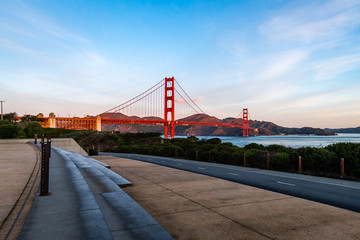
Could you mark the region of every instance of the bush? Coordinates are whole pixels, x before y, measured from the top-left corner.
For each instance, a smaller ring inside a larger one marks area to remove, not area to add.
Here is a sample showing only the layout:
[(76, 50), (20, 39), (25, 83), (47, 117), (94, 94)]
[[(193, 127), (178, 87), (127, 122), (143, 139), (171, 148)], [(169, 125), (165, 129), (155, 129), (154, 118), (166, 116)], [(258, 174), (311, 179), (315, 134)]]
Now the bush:
[(89, 150), (89, 154), (90, 156), (93, 155), (98, 155), (98, 150), (94, 148), (90, 148)]
[(0, 138), (7, 139), (11, 138), (15, 138), (17, 136), (18, 132), (18, 127), (16, 125), (12, 124), (3, 124), (1, 125), (0, 126)]
[(252, 143), (249, 144), (244, 147), (245, 149), (249, 149), (249, 150), (251, 149), (264, 150), (265, 148), (262, 144)]
[(360, 175), (357, 169), (360, 169), (360, 144), (358, 143), (338, 143), (327, 146), (326, 149), (332, 152), (336, 155), (337, 161), (338, 163), (340, 160), (340, 158), (344, 158), (345, 162), (345, 169), (346, 175), (353, 175), (359, 177), (360, 177)]
[(244, 155), (244, 150), (241, 149), (237, 149), (231, 153), (229, 157), (229, 162), (230, 160), (231, 164), (242, 166), (243, 165)]
[(245, 150), (246, 160), (246, 166), (255, 167), (259, 167), (256, 165), (258, 165), (255, 159), (256, 159), (255, 154), (260, 150), (254, 149), (250, 149), (252, 150)]
[(36, 122), (32, 122), (28, 124), (27, 125), (24, 129), (24, 131), (26, 135), (26, 137), (31, 138), (33, 138), (36, 133), (37, 135), (40, 136), (42, 135), (42, 129), (43, 129), (41, 125), (42, 124), (40, 124)]
[(216, 145), (221, 143), (221, 139), (217, 138), (210, 138), (212, 139), (208, 139), (206, 142), (206, 143), (211, 144), (216, 144)]
[(289, 171), (291, 168), (291, 163), (290, 154), (283, 152), (279, 153), (278, 153), (272, 156), (271, 161), (271, 169), (278, 170)]
[(287, 147), (283, 146), (284, 145), (270, 144), (272, 145), (268, 145), (266, 148), (265, 146), (266, 150), (267, 150), (271, 152), (275, 152), (279, 153), (288, 151), (287, 150)]
[(313, 173), (322, 175), (330, 173), (334, 173), (339, 172), (339, 161), (335, 153), (331, 152), (327, 149), (307, 147), (302, 147), (297, 150), (298, 156), (302, 156), (302, 166), (304, 171), (309, 173)]

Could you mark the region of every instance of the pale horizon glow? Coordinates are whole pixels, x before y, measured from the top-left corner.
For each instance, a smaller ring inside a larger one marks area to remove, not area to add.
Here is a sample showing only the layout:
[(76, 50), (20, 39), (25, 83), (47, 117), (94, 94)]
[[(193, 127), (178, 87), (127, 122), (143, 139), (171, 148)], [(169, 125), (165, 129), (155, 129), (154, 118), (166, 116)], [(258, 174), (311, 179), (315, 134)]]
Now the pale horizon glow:
[[(97, 115), (134, 97), (166, 77), (174, 76), (193, 100), (208, 114), (219, 118), (236, 117), (244, 108), (248, 108), (251, 120), (269, 121), (284, 127), (302, 127), (339, 128), (360, 126), (360, 1), (352, 0), (244, 1), (64, 1), (5, 0), (0, 2), (0, 100), (4, 100), (4, 113), (16, 112), (20, 115), (54, 112), (58, 116), (74, 116)], [(185, 99), (177, 99), (178, 104)]]

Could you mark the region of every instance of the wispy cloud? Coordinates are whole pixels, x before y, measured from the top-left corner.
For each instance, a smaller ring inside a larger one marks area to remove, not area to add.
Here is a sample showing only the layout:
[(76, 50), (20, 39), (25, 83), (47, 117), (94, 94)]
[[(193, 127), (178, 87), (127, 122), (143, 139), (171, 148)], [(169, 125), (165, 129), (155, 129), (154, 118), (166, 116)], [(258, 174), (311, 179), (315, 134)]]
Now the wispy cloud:
[(357, 27), (360, 22), (360, 3), (357, 1), (338, 1), (316, 2), (306, 5), (300, 6), (295, 10), (285, 11), (288, 13), (272, 16), (269, 21), (259, 26), (259, 31), (271, 39), (275, 41), (285, 40), (295, 42), (310, 42), (327, 39), (332, 39), (341, 37), (353, 29)]
[(45, 52), (38, 51), (34, 49), (24, 46), (13, 41), (9, 40), (5, 38), (0, 37), (0, 47), (1, 47), (14, 51), (18, 53), (27, 54), (42, 54)]
[(181, 104), (185, 103), (185, 100), (182, 98), (178, 98), (180, 99), (176, 99), (176, 102)]
[(359, 69), (360, 65), (360, 53), (358, 54), (354, 54), (346, 56), (343, 56), (327, 60), (323, 60), (317, 63), (315, 62), (312, 66), (312, 67), (316, 72), (315, 81), (321, 81), (331, 79), (333, 79), (344, 73), (357, 69)]
[[(255, 77), (255, 80), (260, 81), (273, 80), (282, 76), (295, 68), (295, 66), (301, 63), (305, 60), (306, 60), (308, 56), (308, 52), (306, 50), (300, 49), (295, 49), (297, 50), (293, 50), (283, 53), (277, 54), (273, 56), (267, 57), (267, 61), (263, 62), (262, 65), (263, 66), (265, 65), (264, 69)], [(266, 63), (270, 65), (266, 66)]]
[(200, 97), (196, 97), (195, 99), (192, 100), (196, 103), (202, 101), (204, 98), (202, 96), (198, 96)]
[[(46, 15), (45, 15), (33, 8), (32, 8), (23, 2), (16, 2), (16, 4), (9, 6), (3, 10), (19, 19), (23, 21), (24, 26), (30, 27), (39, 31), (53, 36), (58, 38), (65, 39), (70, 39), (84, 42), (85, 43), (90, 43), (91, 41), (83, 37), (73, 33), (63, 28), (52, 18)], [(13, 30), (17, 32), (23, 32), (25, 31), (9, 26), (7, 28)]]

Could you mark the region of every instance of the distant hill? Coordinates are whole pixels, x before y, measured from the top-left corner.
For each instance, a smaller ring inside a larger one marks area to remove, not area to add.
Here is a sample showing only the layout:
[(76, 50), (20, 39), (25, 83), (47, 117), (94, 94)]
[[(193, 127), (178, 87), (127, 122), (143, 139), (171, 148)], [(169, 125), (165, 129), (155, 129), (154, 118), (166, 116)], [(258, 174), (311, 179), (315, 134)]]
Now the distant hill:
[(342, 133), (360, 133), (360, 125), (359, 127), (353, 128), (345, 128), (335, 129), (325, 128), (324, 130), (327, 132)]
[[(257, 131), (252, 130), (248, 131), (250, 136), (259, 135), (289, 135), (293, 134), (306, 135), (333, 135), (333, 133), (329, 131), (324, 131), (323, 129), (306, 127), (302, 128), (288, 128), (279, 126), (271, 122), (251, 120), (249, 120), (249, 126), (257, 129)], [(242, 136), (243, 130), (240, 128), (223, 127), (209, 126), (190, 125), (188, 126), (175, 126), (175, 135), (182, 135), (211, 136)], [(127, 124), (116, 124), (112, 125), (103, 125), (103, 130), (108, 131), (133, 132), (131, 133), (140, 132), (163, 132), (163, 126)], [(225, 123), (237, 125), (242, 125), (242, 118), (227, 118), (222, 120), (215, 117), (204, 114), (197, 114), (178, 120), (180, 121), (211, 122), (216, 123)], [(119, 113), (114, 114), (104, 115), (101, 118), (116, 119), (150, 119), (148, 120), (162, 119), (157, 117), (146, 117), (142, 118), (135, 116), (129, 116)]]

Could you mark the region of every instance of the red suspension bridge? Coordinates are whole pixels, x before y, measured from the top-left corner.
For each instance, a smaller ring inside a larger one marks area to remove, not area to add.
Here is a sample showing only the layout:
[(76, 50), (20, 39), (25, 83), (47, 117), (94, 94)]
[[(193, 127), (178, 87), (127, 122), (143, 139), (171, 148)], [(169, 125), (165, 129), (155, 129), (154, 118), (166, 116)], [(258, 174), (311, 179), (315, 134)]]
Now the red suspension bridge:
[(46, 121), (42, 124), (47, 127), (74, 129), (81, 130), (86, 129), (101, 130), (101, 124), (135, 124), (160, 125), (164, 125), (164, 138), (174, 138), (175, 134), (175, 125), (186, 125), (221, 126), (226, 127), (239, 128), (243, 129), (243, 136), (249, 136), (249, 129), (254, 129), (249, 127), (248, 114), (248, 109), (244, 108), (242, 112), (242, 125), (238, 125), (218, 122), (206, 122), (186, 121), (186, 117), (195, 114), (206, 114), (197, 104), (184, 90), (174, 77), (170, 77), (162, 80), (144, 92), (129, 100), (95, 117), (75, 118), (64, 118), (56, 117), (51, 113), (48, 119), (41, 116)]

